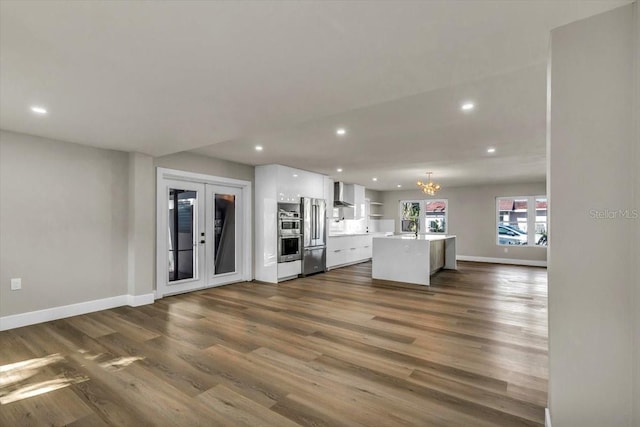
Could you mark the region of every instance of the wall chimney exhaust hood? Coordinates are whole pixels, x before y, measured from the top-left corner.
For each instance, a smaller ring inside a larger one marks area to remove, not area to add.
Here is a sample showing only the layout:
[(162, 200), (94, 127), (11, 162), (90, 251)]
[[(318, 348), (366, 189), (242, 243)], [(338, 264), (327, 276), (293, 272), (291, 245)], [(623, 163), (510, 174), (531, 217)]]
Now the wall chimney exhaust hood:
[[(345, 200), (344, 183), (342, 182), (334, 182), (334, 200), (333, 207), (353, 207), (353, 200)], [(350, 193), (353, 194), (353, 192)]]

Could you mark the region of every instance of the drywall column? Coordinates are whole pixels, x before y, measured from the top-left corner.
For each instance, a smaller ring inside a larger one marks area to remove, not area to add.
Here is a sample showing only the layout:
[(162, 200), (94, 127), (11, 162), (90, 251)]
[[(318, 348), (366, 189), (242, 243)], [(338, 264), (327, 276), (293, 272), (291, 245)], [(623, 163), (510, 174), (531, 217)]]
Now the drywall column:
[[(633, 101), (634, 114), (633, 114), (635, 150), (634, 163), (636, 166), (634, 169), (636, 175), (634, 191), (635, 207), (636, 211), (640, 213), (640, 166), (640, 124), (640, 4), (636, 0), (634, 10), (634, 26), (635, 40), (634, 69), (633, 73), (635, 80), (635, 95)], [(640, 263), (636, 262), (640, 259), (640, 220), (635, 226), (635, 243), (633, 259), (636, 260), (635, 267), (635, 312), (636, 316), (635, 327), (635, 341), (634, 364), (635, 373), (634, 378), (633, 402), (635, 402), (634, 413), (634, 425), (640, 426)]]
[(634, 133), (634, 89), (638, 79), (634, 71), (634, 29), (637, 25), (636, 5), (632, 4), (553, 30), (551, 36), (548, 154), (548, 194), (550, 198), (550, 243), (548, 251), (550, 359), (549, 407), (553, 427), (574, 426), (633, 426), (634, 422), (634, 350), (636, 313), (637, 261), (634, 257), (636, 230), (640, 223), (635, 211), (634, 188), (637, 184), (637, 137)]
[(135, 306), (153, 302), (153, 288), (155, 233), (154, 227), (155, 219), (155, 206), (154, 197), (155, 191), (153, 171), (153, 157), (138, 153), (129, 153), (129, 207), (128, 216), (129, 220), (128, 229), (128, 283), (129, 305)]

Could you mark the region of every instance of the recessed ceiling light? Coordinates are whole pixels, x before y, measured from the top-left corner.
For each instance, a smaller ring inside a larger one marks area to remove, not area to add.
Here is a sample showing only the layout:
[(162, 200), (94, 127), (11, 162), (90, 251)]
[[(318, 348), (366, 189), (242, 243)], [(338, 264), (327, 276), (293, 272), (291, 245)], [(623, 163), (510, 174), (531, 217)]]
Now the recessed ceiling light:
[(299, 176), (297, 174), (293, 174), (293, 177), (296, 178)]
[(46, 114), (47, 114), (47, 110), (45, 108), (38, 106), (32, 106), (31, 109), (32, 112), (43, 115)]
[(342, 128), (338, 128), (336, 131), (336, 134), (339, 135), (345, 135), (346, 133), (346, 129)]
[(337, 168), (336, 171), (340, 173), (341, 172), (344, 170), (341, 168)]
[(263, 146), (259, 145), (257, 145), (256, 147), (255, 145), (255, 150), (258, 151), (263, 151)]
[(373, 177), (372, 180), (372, 181), (376, 181), (379, 179), (377, 177)]
[(495, 153), (496, 151), (496, 149), (492, 147), (491, 147), (487, 149), (487, 153)]
[(461, 105), (461, 110), (464, 111), (470, 111), (474, 109), (475, 107), (474, 103), (470, 102), (466, 102)]
[(397, 188), (401, 188), (403, 186), (401, 184), (397, 184)]

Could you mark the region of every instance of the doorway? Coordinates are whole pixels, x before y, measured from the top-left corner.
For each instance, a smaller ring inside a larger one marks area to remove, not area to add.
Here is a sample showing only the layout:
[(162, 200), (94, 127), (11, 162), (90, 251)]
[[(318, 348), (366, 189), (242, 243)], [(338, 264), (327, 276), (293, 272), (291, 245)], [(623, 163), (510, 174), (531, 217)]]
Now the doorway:
[(250, 215), (251, 182), (158, 168), (157, 205), (156, 298), (211, 287), (251, 280), (251, 219)]

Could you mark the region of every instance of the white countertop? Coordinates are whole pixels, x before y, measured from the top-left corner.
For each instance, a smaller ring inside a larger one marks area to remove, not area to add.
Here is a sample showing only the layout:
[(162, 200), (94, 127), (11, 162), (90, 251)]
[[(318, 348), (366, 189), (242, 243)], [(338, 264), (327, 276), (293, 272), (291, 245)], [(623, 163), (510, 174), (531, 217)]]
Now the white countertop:
[(343, 233), (331, 234), (327, 237), (339, 237), (358, 236), (365, 236), (370, 235), (374, 237), (384, 237), (385, 233), (383, 232), (372, 232), (368, 233)]
[(422, 240), (426, 241), (439, 240), (451, 239), (457, 237), (454, 235), (447, 235), (425, 234), (418, 234), (417, 238), (414, 234), (401, 234), (403, 235), (381, 236), (374, 236), (378, 238), (383, 237), (386, 239), (403, 240)]

